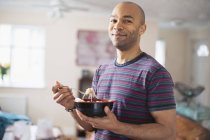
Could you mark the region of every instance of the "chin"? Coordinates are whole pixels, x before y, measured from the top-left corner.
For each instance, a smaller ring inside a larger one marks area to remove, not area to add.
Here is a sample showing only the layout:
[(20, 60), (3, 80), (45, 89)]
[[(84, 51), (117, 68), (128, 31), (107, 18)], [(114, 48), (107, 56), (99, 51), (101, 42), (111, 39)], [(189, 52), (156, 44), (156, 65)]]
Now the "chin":
[(122, 41), (113, 41), (112, 39), (112, 43), (115, 48), (121, 51), (127, 51), (129, 49), (130, 45), (126, 45), (126, 43)]
[(129, 48), (125, 46), (121, 45), (115, 45), (117, 46), (114, 45), (117, 49), (123, 52), (123, 51), (127, 51)]

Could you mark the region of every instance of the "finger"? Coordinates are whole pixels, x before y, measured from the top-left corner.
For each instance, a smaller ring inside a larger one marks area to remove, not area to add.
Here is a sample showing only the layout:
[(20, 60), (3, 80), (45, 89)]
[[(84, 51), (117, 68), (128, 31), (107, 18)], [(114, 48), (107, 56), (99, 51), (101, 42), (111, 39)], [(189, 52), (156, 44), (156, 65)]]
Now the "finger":
[(56, 99), (56, 102), (60, 104), (63, 104), (65, 99), (66, 101), (68, 97), (69, 96), (71, 95), (65, 95), (64, 97), (63, 93), (60, 97), (59, 95), (59, 98)]
[(60, 97), (62, 93), (58, 92), (54, 95), (53, 99), (56, 100), (58, 97), (59, 99), (59, 95)]
[(94, 123), (89, 122), (89, 123), (93, 128), (97, 128), (97, 125)]
[[(72, 95), (71, 91), (69, 90), (71, 89), (64, 87), (66, 88), (60, 88), (62, 89), (57, 88), (57, 91), (54, 97), (54, 99), (56, 99), (63, 94), (67, 93), (67, 91), (69, 95)], [(55, 86), (55, 88), (56, 88), (56, 87)]]
[(61, 101), (67, 98), (70, 100), (71, 98), (73, 101), (74, 97), (67, 93), (68, 94), (63, 94), (58, 98), (56, 102), (58, 103), (63, 102)]
[(56, 85), (52, 87), (52, 89), (53, 93), (57, 93), (58, 91), (58, 86)]
[(85, 119), (88, 123), (92, 124), (96, 124), (99, 120), (100, 122), (100, 118), (95, 117), (97, 118), (89, 117), (86, 116)]
[(67, 92), (69, 92), (71, 95), (72, 93), (69, 87), (65, 86), (62, 87), (58, 88), (58, 91), (62, 93)]
[(90, 124), (91, 124), (92, 127), (97, 128), (98, 127), (98, 123), (97, 120), (88, 119), (90, 120), (86, 121)]
[(63, 85), (59, 82), (57, 80), (55, 86), (52, 87), (52, 89), (53, 93), (57, 93), (59, 88), (63, 87), (61, 86)]
[(55, 100), (64, 94), (68, 94), (72, 96), (73, 96), (71, 93), (67, 92), (58, 92), (54, 95), (53, 99)]
[(112, 113), (109, 107), (107, 106), (105, 106), (104, 111), (108, 117), (109, 116), (112, 114)]
[(88, 117), (78, 110), (76, 110), (77, 113), (81, 120), (88, 122), (86, 121), (88, 121)]
[(59, 87), (60, 87), (64, 86), (58, 81), (56, 81), (56, 85)]
[(78, 115), (81, 119), (85, 118), (85, 115), (77, 109), (76, 111)]
[(74, 108), (74, 103), (75, 105), (74, 99), (70, 97), (68, 97), (63, 99), (59, 102), (57, 103), (60, 104), (66, 108), (70, 109), (73, 108)]

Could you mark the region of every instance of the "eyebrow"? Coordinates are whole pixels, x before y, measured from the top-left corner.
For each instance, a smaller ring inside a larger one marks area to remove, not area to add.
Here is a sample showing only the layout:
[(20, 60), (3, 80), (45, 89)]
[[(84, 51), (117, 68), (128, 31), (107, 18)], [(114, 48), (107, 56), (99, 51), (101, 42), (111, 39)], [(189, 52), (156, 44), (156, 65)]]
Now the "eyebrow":
[[(129, 15), (126, 15), (122, 17), (124, 18), (135, 19), (133, 17)], [(118, 16), (112, 15), (111, 14), (110, 18), (114, 18)]]
[(127, 18), (134, 19), (133, 17), (129, 15), (125, 15), (124, 17), (123, 15), (123, 18)]

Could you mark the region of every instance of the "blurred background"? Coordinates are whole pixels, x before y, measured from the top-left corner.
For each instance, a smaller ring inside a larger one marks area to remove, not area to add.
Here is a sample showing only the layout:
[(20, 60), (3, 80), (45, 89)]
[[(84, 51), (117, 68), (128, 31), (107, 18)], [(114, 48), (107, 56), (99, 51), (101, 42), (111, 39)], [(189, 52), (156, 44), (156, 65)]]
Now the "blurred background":
[[(50, 88), (58, 81), (66, 85), (83, 90), (91, 85), (91, 79), (96, 69), (101, 63), (105, 63), (112, 60), (115, 56), (115, 52), (110, 43), (107, 32), (109, 17), (113, 8), (120, 0), (108, 0), (104, 1), (94, 0), (0, 0), (0, 78), (0, 106), (2, 110), (10, 113), (27, 115), (35, 126), (42, 119), (50, 121), (53, 126), (59, 127), (66, 136), (78, 137), (78, 127), (68, 113), (60, 106), (53, 101), (53, 96)], [(196, 118), (191, 118), (200, 123), (205, 127), (210, 128), (209, 120), (210, 116), (210, 59), (209, 55), (210, 43), (210, 0), (160, 0), (156, 1), (150, 0), (131, 0), (142, 6), (145, 12), (147, 28), (146, 32), (142, 37), (141, 44), (142, 50), (156, 58), (171, 74), (175, 83), (180, 82), (185, 85), (180, 92), (191, 92), (199, 86), (204, 87), (204, 90), (200, 91), (198, 96), (191, 98), (189, 94), (190, 103), (185, 104), (184, 96), (175, 88), (174, 92), (176, 99), (181, 105), (181, 113), (188, 117), (196, 114)], [(184, 113), (186, 109), (192, 109), (191, 114)], [(77, 92), (74, 92), (75, 96), (79, 96)], [(201, 113), (197, 110), (203, 110)], [(200, 114), (204, 116), (200, 118)]]

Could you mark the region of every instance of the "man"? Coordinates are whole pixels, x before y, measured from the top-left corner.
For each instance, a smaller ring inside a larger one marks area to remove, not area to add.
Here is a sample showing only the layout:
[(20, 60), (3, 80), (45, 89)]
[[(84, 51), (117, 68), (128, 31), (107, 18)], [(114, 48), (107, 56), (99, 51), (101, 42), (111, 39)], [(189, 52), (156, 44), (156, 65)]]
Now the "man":
[(97, 98), (104, 98), (111, 99), (116, 101), (111, 111), (108, 107), (105, 107), (106, 116), (101, 118), (92, 118), (86, 116), (77, 110), (74, 109), (74, 97), (69, 87), (61, 85), (58, 81), (54, 87), (53, 85), (54, 98), (57, 102), (62, 105), (67, 109), (73, 109), (71, 113), (73, 117), (85, 130), (90, 131), (95, 130), (95, 139), (100, 140), (126, 140), (130, 139), (149, 140), (174, 140), (176, 133), (175, 126), (176, 122), (175, 117), (176, 113), (175, 106), (175, 102), (173, 94), (173, 87), (174, 85), (170, 75), (165, 68), (160, 65), (156, 60), (144, 52), (142, 52), (139, 45), (141, 36), (146, 31), (145, 18), (144, 12), (141, 7), (132, 2), (123, 2), (116, 5), (110, 18), (109, 29), (109, 35), (114, 47), (116, 47), (117, 53), (117, 58), (112, 64), (102, 65), (97, 69), (93, 79), (92, 86), (97, 95)]

